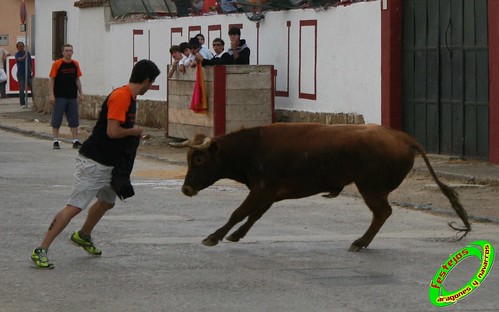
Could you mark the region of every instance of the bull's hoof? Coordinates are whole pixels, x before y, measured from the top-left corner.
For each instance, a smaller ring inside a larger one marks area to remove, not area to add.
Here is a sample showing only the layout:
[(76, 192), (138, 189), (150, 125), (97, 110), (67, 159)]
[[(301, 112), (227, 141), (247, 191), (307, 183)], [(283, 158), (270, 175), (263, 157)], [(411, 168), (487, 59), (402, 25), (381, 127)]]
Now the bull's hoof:
[(231, 234), (232, 235), (230, 235), (224, 238), (227, 240), (231, 242), (237, 242), (241, 239), (239, 238), (238, 238)]
[(217, 245), (219, 241), (215, 239), (211, 236), (209, 236), (203, 240), (202, 243), (204, 245), (210, 247)]
[(349, 249), (349, 252), (357, 252), (361, 250), (362, 248), (363, 247), (352, 244)]

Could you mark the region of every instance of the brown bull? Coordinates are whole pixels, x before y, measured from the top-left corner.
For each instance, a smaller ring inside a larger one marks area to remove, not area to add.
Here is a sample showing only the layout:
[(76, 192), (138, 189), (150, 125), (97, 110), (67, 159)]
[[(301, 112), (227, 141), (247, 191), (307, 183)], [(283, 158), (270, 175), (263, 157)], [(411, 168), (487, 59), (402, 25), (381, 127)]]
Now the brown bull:
[(203, 240), (204, 245), (213, 246), (223, 239), (236, 224), (248, 218), (244, 224), (225, 239), (236, 242), (245, 236), (254, 223), (269, 209), (274, 202), (286, 199), (301, 198), (320, 193), (328, 193), (327, 197), (336, 197), (346, 185), (354, 183), (373, 214), (372, 223), (364, 235), (352, 243), (349, 251), (357, 251), (368, 246), (393, 210), (388, 201), (388, 195), (399, 186), (413, 166), (416, 152), (421, 155), (431, 175), (458, 215), (464, 223), (465, 228), (456, 228), (450, 223), (451, 228), (464, 233), (461, 237), (465, 236), (471, 229), (467, 214), (459, 202), (457, 193), (439, 180), (429, 162), (421, 145), (413, 138), (405, 133), (381, 126), (373, 125), (339, 125), (299, 124), (283, 123), (246, 129), (214, 138), (198, 135), (185, 142), (170, 144), (177, 147), (191, 147), (187, 154), (188, 170), (182, 190), (185, 195), (192, 196), (223, 178), (231, 179), (246, 185), (250, 191), (246, 199), (232, 214), (227, 223)]

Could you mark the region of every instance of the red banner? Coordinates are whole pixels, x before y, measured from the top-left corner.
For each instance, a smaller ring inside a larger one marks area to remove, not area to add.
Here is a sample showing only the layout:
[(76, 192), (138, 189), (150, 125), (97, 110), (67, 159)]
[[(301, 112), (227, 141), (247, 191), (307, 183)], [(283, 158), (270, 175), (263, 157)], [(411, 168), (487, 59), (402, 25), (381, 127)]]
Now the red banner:
[(204, 80), (204, 74), (201, 63), (197, 64), (196, 78), (193, 91), (193, 95), (191, 101), (190, 107), (194, 112), (199, 113), (207, 113), (208, 106), (208, 102)]

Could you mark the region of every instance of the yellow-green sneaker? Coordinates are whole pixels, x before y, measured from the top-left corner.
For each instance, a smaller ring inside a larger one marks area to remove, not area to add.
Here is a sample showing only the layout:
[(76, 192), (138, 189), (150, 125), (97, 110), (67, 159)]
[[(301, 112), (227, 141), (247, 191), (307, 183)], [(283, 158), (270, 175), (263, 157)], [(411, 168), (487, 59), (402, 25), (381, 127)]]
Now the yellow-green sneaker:
[(89, 240), (83, 239), (80, 235), (79, 231), (77, 231), (73, 233), (74, 234), (70, 237), (70, 241), (75, 245), (81, 247), (91, 255), (95, 256), (99, 256), (102, 254), (101, 250), (100, 250), (96, 247), (94, 245), (91, 238)]
[(31, 256), (31, 260), (33, 261), (37, 268), (42, 269), (54, 269), (54, 264), (50, 263), (47, 257), (47, 250), (43, 248), (39, 247), (35, 249), (34, 249)]

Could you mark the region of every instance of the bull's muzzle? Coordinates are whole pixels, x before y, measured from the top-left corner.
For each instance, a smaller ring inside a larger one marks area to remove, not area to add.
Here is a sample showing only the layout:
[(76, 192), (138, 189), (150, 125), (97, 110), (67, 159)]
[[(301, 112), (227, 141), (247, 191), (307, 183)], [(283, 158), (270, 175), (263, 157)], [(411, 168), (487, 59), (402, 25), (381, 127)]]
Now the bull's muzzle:
[(191, 187), (186, 185), (183, 185), (181, 189), (184, 195), (191, 197), (191, 196), (195, 196), (197, 193), (198, 192)]

